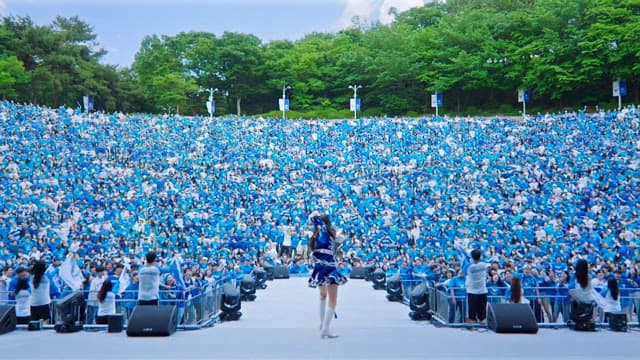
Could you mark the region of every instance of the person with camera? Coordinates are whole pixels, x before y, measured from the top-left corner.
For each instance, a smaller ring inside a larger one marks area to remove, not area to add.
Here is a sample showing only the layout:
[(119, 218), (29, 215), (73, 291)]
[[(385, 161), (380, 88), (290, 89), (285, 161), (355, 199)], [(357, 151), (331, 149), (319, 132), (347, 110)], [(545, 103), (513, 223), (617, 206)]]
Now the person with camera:
[(320, 298), (319, 304), (321, 324), (320, 326), (322, 339), (329, 338), (335, 338), (338, 336), (330, 332), (330, 325), (335, 313), (335, 309), (337, 304), (338, 286), (347, 283), (347, 278), (337, 271), (336, 260), (333, 253), (338, 250), (339, 244), (336, 231), (331, 225), (330, 218), (326, 215), (313, 215), (311, 219), (314, 226), (314, 231), (309, 242), (310, 251), (314, 262), (314, 268), (309, 280), (309, 287), (318, 287)]

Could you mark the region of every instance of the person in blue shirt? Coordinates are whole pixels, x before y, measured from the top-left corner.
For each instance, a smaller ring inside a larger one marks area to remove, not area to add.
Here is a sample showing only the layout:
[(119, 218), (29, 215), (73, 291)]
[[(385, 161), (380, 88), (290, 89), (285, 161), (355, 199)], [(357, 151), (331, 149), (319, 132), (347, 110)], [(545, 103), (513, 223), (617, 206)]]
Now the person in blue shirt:
[(552, 320), (553, 316), (553, 310), (555, 298), (556, 290), (555, 284), (556, 285), (555, 273), (553, 270), (545, 271), (543, 268), (540, 273), (538, 284), (538, 290), (540, 295), (540, 299), (543, 311), (550, 323), (555, 321)]
[(315, 264), (313, 271), (309, 279), (309, 286), (319, 288), (320, 302), (321, 334), (321, 338), (334, 338), (338, 336), (330, 332), (330, 325), (331, 321), (334, 316), (337, 303), (338, 290), (338, 286), (346, 283), (348, 279), (337, 271), (336, 262), (334, 255), (334, 250), (339, 244), (336, 235), (336, 231), (331, 225), (329, 217), (326, 215), (312, 215), (311, 219), (314, 226), (314, 232), (309, 242)]
[(533, 311), (535, 316), (538, 323), (543, 323), (542, 312), (541, 300), (540, 298), (537, 271), (536, 271), (535, 275), (531, 266), (532, 265), (525, 265), (523, 268), (523, 272), (521, 277), (521, 281), (523, 290), (523, 296), (530, 300), (530, 305)]
[(552, 321), (550, 322), (556, 322), (560, 313), (562, 313), (562, 318), (563, 322), (567, 322), (570, 318), (570, 314), (569, 314), (571, 306), (570, 307), (571, 302), (569, 296), (569, 284), (570, 276), (569, 272), (566, 270), (560, 272), (556, 279), (555, 286), (556, 290), (553, 310)]
[(466, 315), (465, 301), (466, 297), (466, 282), (465, 275), (462, 269), (457, 271), (457, 276), (451, 278), (448, 283), (449, 297), (449, 323), (464, 322)]
[(497, 272), (493, 271), (490, 278), (487, 282), (488, 298), (488, 303), (500, 303), (502, 298), (504, 297), (506, 292), (507, 286), (503, 279), (499, 276)]
[(132, 268), (131, 273), (131, 281), (126, 289), (121, 294), (122, 300), (122, 306), (126, 313), (128, 319), (137, 303), (139, 287), (139, 280), (137, 268)]

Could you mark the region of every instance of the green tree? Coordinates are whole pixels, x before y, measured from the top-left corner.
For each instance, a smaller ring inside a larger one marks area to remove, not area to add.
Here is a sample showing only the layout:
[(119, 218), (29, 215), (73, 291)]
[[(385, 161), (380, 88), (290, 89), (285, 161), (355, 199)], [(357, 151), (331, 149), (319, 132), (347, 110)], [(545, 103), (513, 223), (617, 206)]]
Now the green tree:
[(21, 61), (14, 56), (0, 56), (0, 97), (7, 99), (16, 98), (18, 94), (16, 89), (16, 85), (24, 84), (28, 82), (28, 76)]
[(218, 76), (221, 81), (222, 87), (235, 101), (237, 115), (242, 115), (242, 101), (259, 93), (258, 89), (261, 85), (264, 78), (262, 73), (264, 60), (264, 51), (260, 39), (253, 35), (229, 32), (225, 32), (218, 42)]

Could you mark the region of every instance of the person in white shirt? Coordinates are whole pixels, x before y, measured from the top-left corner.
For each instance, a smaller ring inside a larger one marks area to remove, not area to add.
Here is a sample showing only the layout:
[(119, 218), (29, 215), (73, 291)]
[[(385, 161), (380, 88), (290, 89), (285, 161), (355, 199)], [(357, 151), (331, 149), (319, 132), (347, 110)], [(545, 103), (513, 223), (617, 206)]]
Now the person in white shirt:
[(2, 271), (0, 275), (0, 305), (8, 303), (8, 294), (9, 284), (13, 275), (13, 268), (10, 266), (5, 266)]
[(488, 290), (486, 284), (488, 272), (489, 264), (480, 261), (482, 254), (481, 250), (477, 249), (471, 250), (471, 258), (472, 262), (466, 269), (466, 286), (468, 309), (468, 322), (484, 322), (486, 319), (486, 311)]
[(112, 283), (110, 279), (106, 278), (103, 282), (99, 291), (97, 295), (98, 307), (97, 315), (95, 319), (96, 324), (107, 324), (108, 320), (107, 316), (116, 314), (116, 297), (112, 290)]
[(31, 281), (32, 291), (30, 300), (31, 302), (31, 312), (32, 320), (43, 320), (44, 324), (48, 323), (51, 318), (50, 311), (50, 305), (51, 301), (50, 296), (50, 279), (45, 275), (46, 267), (46, 262), (39, 260), (34, 262), (32, 270), (33, 275)]
[(87, 313), (86, 320), (87, 324), (91, 324), (95, 322), (95, 318), (97, 310), (99, 306), (98, 302), (97, 295), (102, 286), (103, 283), (107, 277), (107, 273), (103, 266), (97, 266), (95, 270), (97, 275), (91, 280), (89, 292), (88, 296), (87, 309)]
[(596, 277), (590, 280), (592, 286), (595, 290), (600, 292), (601, 291), (607, 286), (607, 281), (605, 278), (604, 270), (600, 269), (596, 271)]
[(138, 304), (141, 305), (159, 305), (160, 271), (157, 265), (157, 257), (155, 251), (149, 251), (146, 255), (146, 265), (138, 271), (139, 281)]
[(15, 287), (11, 294), (15, 300), (15, 309), (17, 321), (17, 324), (28, 324), (31, 319), (31, 289), (29, 283), (29, 272), (24, 268), (20, 268), (16, 271), (17, 275), (17, 279)]
[(614, 278), (608, 280), (607, 286), (602, 291), (600, 294), (603, 296), (604, 300), (599, 304), (601, 307), (604, 314), (604, 322), (608, 322), (610, 314), (616, 312), (621, 312), (622, 310), (620, 302), (620, 293), (618, 283), (618, 281)]

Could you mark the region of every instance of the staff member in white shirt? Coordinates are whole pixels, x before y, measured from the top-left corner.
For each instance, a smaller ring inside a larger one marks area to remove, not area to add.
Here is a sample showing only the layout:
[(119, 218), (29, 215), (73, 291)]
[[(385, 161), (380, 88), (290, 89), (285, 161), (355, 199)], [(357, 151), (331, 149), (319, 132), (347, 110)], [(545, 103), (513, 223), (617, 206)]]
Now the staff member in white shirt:
[(139, 282), (138, 303), (140, 305), (159, 305), (159, 300), (160, 276), (161, 271), (157, 265), (157, 254), (153, 251), (149, 251), (146, 255), (146, 265), (138, 271)]
[(95, 319), (96, 324), (107, 324), (108, 320), (107, 316), (116, 314), (116, 297), (112, 290), (113, 285), (110, 279), (106, 278), (103, 282), (101, 287), (97, 295), (98, 307), (97, 315)]
[(620, 293), (618, 283), (618, 281), (614, 278), (608, 280), (607, 286), (604, 288), (600, 294), (603, 296), (604, 300), (599, 304), (601, 307), (604, 314), (604, 322), (609, 322), (609, 318), (611, 313), (617, 312), (621, 312), (622, 310), (620, 302)]
[(485, 322), (486, 316), (487, 297), (488, 291), (486, 283), (488, 272), (489, 264), (480, 261), (482, 254), (478, 248), (471, 251), (471, 257), (472, 263), (466, 268), (466, 285), (468, 312), (468, 322)]
[(46, 267), (46, 262), (39, 260), (34, 262), (32, 270), (33, 275), (31, 281), (32, 290), (31, 299), (31, 312), (32, 320), (42, 320), (46, 325), (51, 318), (50, 311), (50, 279), (45, 275)]

